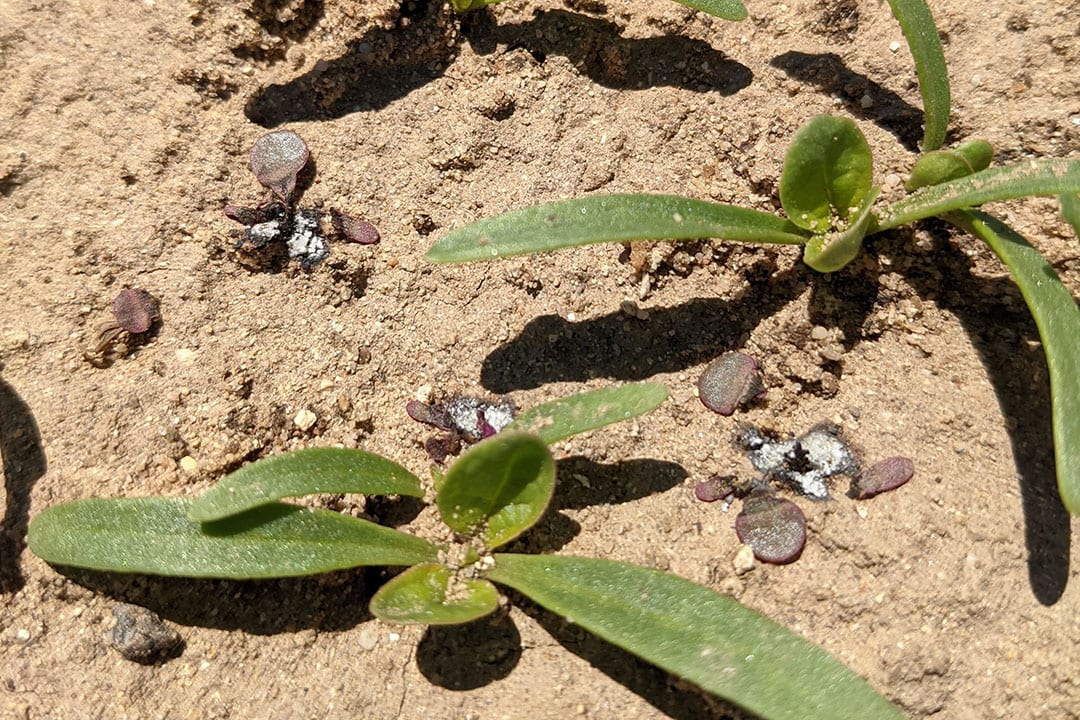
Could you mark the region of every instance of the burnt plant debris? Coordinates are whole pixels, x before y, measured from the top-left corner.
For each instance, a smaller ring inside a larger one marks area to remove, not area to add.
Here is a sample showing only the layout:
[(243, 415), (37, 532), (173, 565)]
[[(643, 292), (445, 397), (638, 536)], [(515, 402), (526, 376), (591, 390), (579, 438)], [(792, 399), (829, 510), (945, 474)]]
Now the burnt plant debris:
[(501, 401), (490, 401), (467, 395), (452, 395), (445, 399), (427, 403), (417, 400), (410, 401), (405, 408), (408, 415), (415, 420), (442, 430), (443, 434), (432, 436), (424, 441), (424, 447), (433, 461), (442, 464), (448, 457), (458, 454), (463, 447), (493, 436), (512, 422), (517, 411), (512, 403)]
[(312, 165), (310, 151), (302, 138), (292, 131), (275, 131), (262, 136), (252, 146), (249, 158), (249, 168), (261, 184), (271, 190), (272, 196), (254, 207), (227, 205), (222, 210), (227, 217), (245, 226), (244, 230), (234, 234), (237, 257), (241, 264), (254, 269), (276, 270), (281, 268), (290, 260), (295, 260), (308, 270), (329, 256), (331, 240), (363, 244), (376, 244), (381, 239), (377, 228), (365, 220), (332, 209), (326, 210), (296, 207), (303, 190), (297, 182)]
[(128, 288), (120, 292), (114, 300), (112, 307), (114, 321), (104, 326), (98, 333), (98, 339), (95, 346), (83, 353), (84, 359), (96, 367), (107, 367), (118, 358), (126, 356), (134, 346), (144, 341), (150, 332), (161, 321), (160, 304), (159, 300), (146, 290), (139, 288)]

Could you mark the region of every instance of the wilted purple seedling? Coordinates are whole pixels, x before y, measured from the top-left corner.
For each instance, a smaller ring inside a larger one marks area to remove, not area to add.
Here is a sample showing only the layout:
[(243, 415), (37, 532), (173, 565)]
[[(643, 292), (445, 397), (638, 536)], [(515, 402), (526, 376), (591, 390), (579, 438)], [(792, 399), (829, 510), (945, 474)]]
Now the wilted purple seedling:
[(739, 541), (749, 546), (758, 560), (775, 564), (791, 563), (799, 557), (806, 541), (806, 519), (800, 508), (793, 502), (776, 496), (768, 487), (762, 486), (754, 489), (744, 501), (743, 508), (734, 521)]
[(880, 461), (858, 473), (852, 480), (848, 496), (857, 499), (865, 499), (896, 488), (908, 482), (914, 474), (914, 465), (912, 460), (906, 457), (894, 456)]
[(99, 367), (106, 367), (116, 356), (126, 354), (131, 339), (146, 334), (160, 318), (160, 305), (158, 300), (146, 290), (138, 288), (129, 288), (120, 292), (114, 300), (112, 307), (115, 322), (109, 324), (100, 331), (97, 345), (91, 350), (84, 352), (84, 359)]
[(710, 409), (724, 416), (731, 416), (737, 408), (765, 395), (765, 390), (757, 362), (753, 357), (744, 353), (730, 352), (722, 355), (714, 360), (705, 368), (698, 382), (699, 396), (704, 405)]
[(350, 216), (331, 209), (330, 216), (332, 226), (345, 241), (360, 244), (377, 244), (380, 240), (380, 235), (376, 227), (367, 221)]
[(854, 471), (858, 464), (854, 452), (838, 437), (839, 429), (820, 425), (795, 439), (780, 439), (752, 427), (744, 428), (739, 437), (739, 442), (749, 454), (749, 458), (756, 469), (767, 477), (788, 484), (808, 496), (823, 500), (829, 496), (826, 480), (833, 475)]
[(274, 192), (283, 202), (288, 203), (296, 185), (297, 175), (307, 163), (310, 156), (307, 145), (299, 135), (291, 131), (275, 131), (260, 137), (251, 148), (249, 156), (249, 167), (260, 183)]
[(425, 448), (434, 461), (442, 463), (446, 457), (459, 451), (461, 442), (474, 443), (497, 434), (513, 420), (516, 411), (512, 404), (504, 402), (491, 402), (468, 396), (453, 396), (448, 401), (429, 404), (414, 400), (406, 404), (406, 411), (412, 419), (446, 431), (447, 436), (430, 438), (425, 443)]
[(695, 496), (699, 501), (709, 503), (721, 500), (727, 501), (735, 497), (737, 477), (730, 475), (712, 475), (708, 479), (698, 482), (694, 489)]
[(131, 288), (121, 291), (115, 299), (112, 308), (118, 328), (133, 334), (141, 334), (147, 332), (156, 321), (160, 318), (159, 301), (146, 290), (138, 288)]

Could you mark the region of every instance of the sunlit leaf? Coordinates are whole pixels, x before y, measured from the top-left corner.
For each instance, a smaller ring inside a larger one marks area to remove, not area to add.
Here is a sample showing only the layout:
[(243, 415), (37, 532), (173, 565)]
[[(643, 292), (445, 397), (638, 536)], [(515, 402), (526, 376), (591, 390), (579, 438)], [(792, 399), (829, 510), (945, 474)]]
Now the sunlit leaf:
[(1064, 219), (1070, 224), (1077, 238), (1080, 239), (1080, 194), (1076, 193), (1069, 193), (1059, 196), (1059, 201)]
[(377, 524), (324, 510), (312, 510), (280, 503), (270, 504), (211, 524), (188, 520), (189, 501), (175, 498), (137, 498), (133, 499), (88, 499), (62, 504), (43, 512), (31, 521), (27, 540), (32, 551), (46, 562), (109, 571), (195, 577), (232, 578), (263, 578), (305, 575), (364, 565), (409, 565), (436, 559), (439, 548), (423, 540)]
[(1040, 195), (1052, 196), (1072, 192), (1080, 192), (1080, 160), (1041, 159), (1024, 161), (1010, 165), (990, 168), (969, 176), (922, 188), (882, 210), (871, 228), (871, 232), (890, 229), (912, 222), (956, 210), (978, 206), (984, 203)]
[(583, 432), (642, 415), (660, 405), (668, 396), (668, 389), (664, 385), (656, 383), (636, 383), (585, 392), (543, 404), (521, 413), (505, 430), (533, 433), (549, 444)]
[(469, 536), (479, 535), (487, 548), (495, 548), (513, 539), (533, 525), (543, 513), (551, 499), (555, 478), (555, 465), (545, 443), (536, 436), (505, 431), (474, 446), (457, 460), (445, 474), (436, 500), (439, 511), (445, 523), (456, 532)]
[(370, 604), (371, 613), (385, 622), (433, 624), (456, 624), (468, 622), (489, 614), (498, 608), (498, 590), (487, 580), (458, 577), (454, 570), (443, 564), (422, 564), (411, 568), (387, 582), (373, 597)]
[(822, 115), (809, 120), (795, 135), (786, 154), (780, 182), (780, 201), (792, 223), (818, 235), (835, 229), (850, 218), (862, 204), (872, 185), (872, 155), (866, 139), (852, 120), (841, 117)]
[(821, 235), (814, 236), (805, 246), (803, 259), (806, 264), (819, 272), (836, 272), (854, 260), (860, 250), (871, 219), (871, 208), (879, 193), (879, 188), (872, 188), (865, 196), (856, 215), (850, 219), (848, 227)]
[(221, 519), (283, 498), (320, 493), (352, 493), (370, 495), (403, 495), (417, 497), (424, 496), (420, 480), (407, 469), (381, 456), (355, 449), (311, 448), (269, 457), (247, 465), (228, 475), (193, 502), (189, 511), (191, 519), (204, 522)]
[(1075, 515), (1080, 515), (1080, 431), (1080, 309), (1068, 288), (1064, 286), (1049, 262), (1019, 234), (1000, 220), (979, 211), (965, 211), (945, 215), (946, 219), (985, 241), (1009, 269), (1035, 321), (1042, 342), (1050, 377), (1051, 411), (1056, 469), (1059, 491), (1066, 510)]
[(933, 151), (941, 147), (945, 139), (949, 120), (951, 99), (948, 72), (940, 37), (930, 10), (925, 0), (888, 0), (894, 15), (898, 19), (914, 60), (924, 107), (924, 128), (923, 151)]
[(895, 720), (904, 715), (856, 675), (824, 651), (731, 598), (664, 572), (612, 561), (558, 556), (495, 554), (495, 566), (488, 574), (489, 579), (513, 588), (580, 627), (763, 718), (774, 720)]
[(905, 189), (911, 192), (921, 187), (937, 184), (973, 174), (987, 168), (992, 160), (993, 150), (990, 144), (981, 140), (972, 140), (954, 149), (929, 152), (920, 156), (913, 167), (909, 179), (905, 184)]
[(682, 4), (720, 18), (733, 21), (741, 21), (747, 17), (747, 10), (740, 0), (675, 0)]
[(801, 230), (790, 222), (774, 215), (750, 209), (668, 195), (599, 195), (525, 208), (479, 221), (450, 232), (433, 245), (427, 254), (428, 260), (438, 263), (451, 263), (493, 259), (605, 242), (622, 242), (638, 240), (687, 240), (710, 238), (752, 242), (802, 244), (806, 239)]

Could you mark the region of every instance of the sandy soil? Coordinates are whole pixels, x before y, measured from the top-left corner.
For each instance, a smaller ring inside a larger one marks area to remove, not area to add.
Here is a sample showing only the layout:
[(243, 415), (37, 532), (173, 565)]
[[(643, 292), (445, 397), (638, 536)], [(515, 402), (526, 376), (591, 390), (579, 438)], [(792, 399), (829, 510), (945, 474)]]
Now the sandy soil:
[[(612, 245), (494, 264), (436, 267), (423, 260), (427, 247), (450, 228), (516, 207), (594, 192), (667, 192), (775, 209), (782, 154), (793, 131), (818, 112), (853, 116), (871, 142), (886, 193), (910, 166), (920, 133), (919, 94), (899, 28), (882, 1), (751, 3), (748, 22), (725, 23), (669, 2), (517, 0), (462, 18), (435, 4), (306, 0), (159, 1), (11, 0), (0, 5), (0, 440), (6, 489), (0, 606), (0, 716), (15, 718), (723, 718), (716, 701), (521, 601), (485, 623), (441, 630), (380, 625), (365, 610), (380, 570), (276, 582), (204, 582), (57, 572), (22, 547), (28, 519), (48, 506), (85, 496), (194, 495), (242, 462), (299, 447), (341, 443), (382, 453), (424, 473), (426, 428), (408, 419), (403, 407), (421, 388), (506, 396), (522, 407), (588, 388), (648, 377), (669, 384), (673, 397), (651, 415), (559, 444), (560, 482), (555, 509), (523, 543), (532, 549), (616, 558), (669, 570), (734, 596), (831, 651), (916, 718), (1076, 718), (1080, 712), (1080, 582), (1069, 552), (1079, 535), (1055, 497), (1043, 352), (1018, 292), (988, 250), (933, 223), (876, 238), (855, 266), (828, 278), (812, 273), (793, 250), (705, 242), (634, 252)], [(1002, 159), (1080, 155), (1080, 2), (933, 1), (953, 79), (955, 137), (991, 140)], [(812, 534), (799, 562), (737, 573), (733, 513), (693, 500), (692, 485), (712, 473), (752, 471), (730, 440), (740, 421), (798, 433), (823, 420), (835, 421), (868, 461), (897, 453), (915, 458), (917, 477), (901, 490), (866, 502), (801, 500)], [(380, 246), (337, 245), (316, 269), (253, 270), (234, 253), (224, 203), (255, 204), (265, 195), (246, 169), (246, 148), (269, 127), (297, 130), (309, 143), (319, 172), (303, 201), (366, 217), (382, 230)], [(760, 357), (769, 387), (767, 402), (731, 419), (710, 414), (695, 397), (696, 376), (711, 357), (737, 347)], [(85, 361), (119, 289), (141, 286), (160, 298), (164, 322), (152, 336), (102, 369)], [(114, 606), (125, 600), (156, 610), (185, 638), (178, 656), (150, 667), (126, 661), (108, 645)], [(1045, 252), (1074, 291), (1080, 291), (1080, 248), (1046, 198), (996, 208)], [(324, 496), (319, 503), (434, 534), (432, 510)], [(304, 409), (317, 419), (306, 431), (293, 422)]]

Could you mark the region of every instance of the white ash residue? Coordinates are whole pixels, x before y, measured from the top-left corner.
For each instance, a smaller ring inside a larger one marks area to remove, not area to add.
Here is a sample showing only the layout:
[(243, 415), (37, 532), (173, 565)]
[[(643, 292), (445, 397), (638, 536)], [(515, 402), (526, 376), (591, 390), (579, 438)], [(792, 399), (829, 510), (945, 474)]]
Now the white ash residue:
[(827, 478), (837, 474), (854, 472), (858, 466), (857, 459), (851, 449), (832, 432), (823, 428), (816, 428), (797, 438), (791, 439), (777, 439), (768, 437), (756, 428), (750, 427), (742, 433), (740, 440), (755, 468), (768, 478), (775, 479), (790, 485), (809, 497), (824, 499), (829, 497)]

